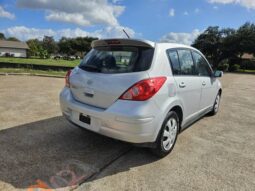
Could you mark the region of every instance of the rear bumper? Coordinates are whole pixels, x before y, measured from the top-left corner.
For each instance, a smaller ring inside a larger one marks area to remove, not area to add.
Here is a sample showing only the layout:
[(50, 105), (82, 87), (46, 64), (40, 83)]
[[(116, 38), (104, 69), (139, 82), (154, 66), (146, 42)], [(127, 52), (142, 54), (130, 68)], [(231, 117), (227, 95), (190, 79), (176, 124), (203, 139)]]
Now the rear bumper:
[[(84, 128), (89, 130), (109, 137), (128, 142), (135, 143), (147, 143), (155, 141), (162, 122), (161, 111), (156, 105), (153, 101), (145, 102), (136, 102), (120, 100), (117, 100), (113, 105), (106, 109), (102, 109), (84, 104), (76, 101), (73, 97), (71, 92), (69, 88), (64, 88), (60, 94), (60, 101), (61, 109), (63, 114), (68, 120), (77, 125)], [(90, 116), (91, 120), (91, 124), (89, 125), (80, 121), (79, 117), (81, 113)]]

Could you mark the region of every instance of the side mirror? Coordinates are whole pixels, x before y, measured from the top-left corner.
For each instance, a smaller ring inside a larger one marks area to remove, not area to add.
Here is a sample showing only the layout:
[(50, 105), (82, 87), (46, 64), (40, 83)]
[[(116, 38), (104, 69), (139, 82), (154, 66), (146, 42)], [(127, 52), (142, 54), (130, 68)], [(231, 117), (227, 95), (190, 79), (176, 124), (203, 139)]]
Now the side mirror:
[(223, 72), (218, 70), (217, 69), (214, 73), (214, 77), (219, 78), (223, 76)]

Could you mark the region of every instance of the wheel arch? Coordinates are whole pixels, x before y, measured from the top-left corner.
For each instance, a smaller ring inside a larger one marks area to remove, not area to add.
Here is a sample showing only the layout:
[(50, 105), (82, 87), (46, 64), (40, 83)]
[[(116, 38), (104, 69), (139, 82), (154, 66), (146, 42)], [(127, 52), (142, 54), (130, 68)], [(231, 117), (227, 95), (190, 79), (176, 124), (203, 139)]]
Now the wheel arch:
[(220, 88), (218, 92), (219, 92), (219, 93), (221, 97), (222, 92), (222, 88)]

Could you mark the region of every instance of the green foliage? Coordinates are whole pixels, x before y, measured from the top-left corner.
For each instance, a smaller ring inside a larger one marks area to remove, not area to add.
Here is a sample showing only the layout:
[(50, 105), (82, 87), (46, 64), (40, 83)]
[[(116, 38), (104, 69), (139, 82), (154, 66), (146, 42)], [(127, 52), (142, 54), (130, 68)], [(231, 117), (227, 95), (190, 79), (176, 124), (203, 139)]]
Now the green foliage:
[(236, 64), (233, 64), (235, 65), (231, 65), (229, 68), (229, 71), (232, 72), (238, 71), (240, 69), (240, 65)]
[(4, 33), (0, 33), (0, 40), (5, 40), (5, 36)]
[(10, 37), (6, 39), (9, 41), (21, 41), (15, 37)]
[(241, 62), (240, 67), (241, 69), (250, 70), (255, 70), (255, 61), (253, 60), (245, 60)]
[(226, 59), (228, 59), (231, 66), (239, 62), (235, 62), (238, 60), (240, 61), (243, 54), (246, 53), (255, 54), (255, 25), (252, 23), (246, 23), (236, 30), (229, 28), (225, 28), (221, 29), (217, 26), (213, 27), (209, 27), (201, 34), (197, 38), (192, 45), (193, 46), (203, 52), (208, 59), (210, 61), (214, 68), (218, 68), (219, 63)]
[(236, 38), (237, 39), (236, 42), (238, 45), (238, 50), (240, 57), (245, 53), (255, 54), (255, 25), (251, 23), (246, 23), (240, 27), (237, 31)]
[(217, 66), (220, 60), (219, 58), (221, 55), (221, 51), (220, 49), (222, 45), (221, 36), (221, 32), (219, 29), (219, 27), (215, 26), (217, 27), (208, 27), (205, 31), (205, 32), (198, 36), (198, 37), (195, 41), (192, 46), (193, 46), (203, 52), (207, 57), (209, 61), (210, 61), (214, 68), (217, 68)]
[(51, 36), (44, 36), (42, 43), (42, 45), (43, 49), (47, 51), (47, 54), (52, 55), (50, 54), (54, 54), (58, 52), (58, 46), (53, 37)]
[(98, 38), (86, 37), (69, 38), (63, 37), (57, 42), (52, 38), (54, 37), (45, 36), (42, 41), (41, 41), (37, 39), (31, 39), (27, 41), (27, 43), (30, 49), (29, 48), (28, 55), (29, 57), (34, 56), (42, 58), (49, 58), (51, 54), (52, 55), (60, 53), (60, 54), (67, 55), (76, 55), (82, 57), (83, 57), (85, 53), (89, 51), (91, 48), (91, 43), (92, 41), (97, 39)]
[(70, 55), (77, 55), (81, 57), (83, 57), (83, 55), (91, 49), (91, 43), (92, 41), (98, 39), (96, 38), (88, 37), (84, 37), (70, 38), (62, 37), (59, 42), (58, 44), (59, 48), (59, 52), (63, 54)]
[(41, 43), (38, 39), (31, 39), (27, 41), (27, 43), (29, 47), (28, 53), (28, 57), (35, 56), (39, 56), (40, 52), (40, 50), (41, 50), (43, 49)]
[(43, 49), (40, 49), (39, 52), (39, 56), (42, 60), (43, 59), (49, 58), (49, 54), (48, 54), (47, 50)]
[(0, 62), (11, 63), (29, 64), (40, 65), (58, 66), (74, 67), (74, 66), (78, 65), (80, 61), (78, 60), (69, 61), (65, 60), (46, 59), (32, 58), (24, 58), (6, 57), (0, 57)]
[(218, 70), (226, 72), (227, 70), (228, 72), (229, 67), (228, 60), (225, 60), (221, 62), (217, 68)]
[(43, 59), (49, 58), (50, 56), (47, 50), (48, 49), (43, 48), (42, 43), (42, 42), (37, 39), (31, 39), (27, 41), (27, 43), (29, 47), (28, 53), (28, 57), (39, 57)]
[(13, 41), (21, 41), (15, 37), (11, 37), (7, 38), (5, 37), (4, 33), (0, 33), (0, 40), (4, 40)]

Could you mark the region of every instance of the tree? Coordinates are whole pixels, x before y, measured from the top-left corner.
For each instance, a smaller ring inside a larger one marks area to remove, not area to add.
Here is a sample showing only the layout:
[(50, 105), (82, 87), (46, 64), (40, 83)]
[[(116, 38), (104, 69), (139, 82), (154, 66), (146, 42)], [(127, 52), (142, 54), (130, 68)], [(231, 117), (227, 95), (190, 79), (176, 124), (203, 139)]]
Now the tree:
[(209, 59), (213, 64), (216, 69), (219, 63), (226, 59), (231, 66), (235, 64), (241, 64), (243, 54), (246, 53), (255, 54), (255, 24), (251, 23), (246, 23), (240, 27), (236, 30), (231, 28), (219, 29), (219, 27), (209, 27), (204, 33), (200, 34), (193, 44), (193, 46), (197, 48), (203, 52)]
[(5, 40), (5, 36), (4, 33), (0, 33), (0, 40)]
[(71, 44), (71, 40), (70, 38), (62, 37), (59, 42), (58, 44), (59, 48), (59, 52), (63, 54), (71, 55), (74, 51), (72, 48)]
[(48, 54), (53, 54), (58, 52), (58, 46), (53, 37), (51, 36), (44, 36), (42, 43), (42, 47), (46, 50), (47, 50)]
[(92, 41), (98, 39), (96, 38), (88, 37), (84, 37), (70, 38), (62, 37), (59, 42), (58, 44), (59, 48), (59, 52), (64, 54), (71, 55), (77, 55), (82, 56), (91, 49), (91, 43)]
[(216, 27), (208, 27), (205, 31), (204, 33), (200, 34), (192, 45), (193, 46), (203, 52), (214, 67), (216, 68), (221, 60), (222, 60), (222, 49), (221, 51), (222, 43), (222, 36), (221, 31), (220, 31), (218, 26), (214, 26)]
[(6, 39), (9, 41), (21, 41), (15, 37), (10, 37)]
[(31, 56), (38, 56), (40, 55), (40, 51), (43, 49), (42, 46), (42, 42), (41, 42), (37, 39), (31, 39), (26, 42), (29, 47), (28, 54), (29, 58)]
[(227, 59), (236, 58), (238, 54), (238, 47), (236, 34), (236, 30), (229, 28), (225, 29), (222, 29), (221, 34), (222, 32), (222, 45), (221, 49), (222, 53), (222, 59)]
[(71, 45), (73, 49), (76, 53), (74, 54), (79, 54), (77, 55), (82, 56), (91, 49), (91, 42), (94, 40), (96, 40), (96, 38), (86, 37), (78, 37), (74, 39), (73, 40), (72, 45)]
[(244, 53), (246, 53), (255, 54), (255, 25), (251, 23), (246, 23), (240, 27), (237, 31), (236, 36), (236, 42), (238, 46), (238, 53), (240, 58), (242, 57)]

